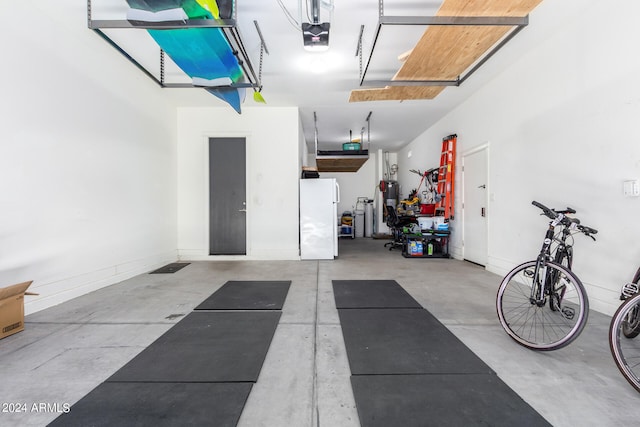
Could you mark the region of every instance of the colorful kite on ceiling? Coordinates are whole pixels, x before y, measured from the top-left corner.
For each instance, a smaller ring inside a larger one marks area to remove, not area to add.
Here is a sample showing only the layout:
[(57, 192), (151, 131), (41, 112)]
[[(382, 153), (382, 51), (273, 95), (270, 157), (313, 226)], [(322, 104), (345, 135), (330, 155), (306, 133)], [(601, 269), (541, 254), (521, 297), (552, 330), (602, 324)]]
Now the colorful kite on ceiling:
[[(241, 103), (245, 100), (246, 88), (236, 88), (229, 85), (245, 82), (245, 78), (239, 63), (221, 28), (190, 28), (181, 29), (151, 29), (147, 30), (150, 35), (179, 68), (192, 78), (193, 85), (203, 87), (209, 92), (232, 106), (237, 112), (241, 114)], [(214, 19), (231, 18), (232, 1), (221, 0), (219, 7), (217, 0), (126, 0), (130, 8), (126, 16), (129, 21), (154, 22), (183, 21), (189, 19)]]

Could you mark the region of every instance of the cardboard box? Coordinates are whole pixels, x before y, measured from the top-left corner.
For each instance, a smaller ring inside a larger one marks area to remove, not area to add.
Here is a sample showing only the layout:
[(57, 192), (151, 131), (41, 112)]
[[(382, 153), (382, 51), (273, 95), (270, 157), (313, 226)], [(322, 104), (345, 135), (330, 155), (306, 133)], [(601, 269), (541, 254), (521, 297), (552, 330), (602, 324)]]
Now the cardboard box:
[(33, 281), (29, 281), (2, 288), (0, 288), (0, 339), (4, 338), (11, 335), (24, 330), (24, 296), (27, 289)]

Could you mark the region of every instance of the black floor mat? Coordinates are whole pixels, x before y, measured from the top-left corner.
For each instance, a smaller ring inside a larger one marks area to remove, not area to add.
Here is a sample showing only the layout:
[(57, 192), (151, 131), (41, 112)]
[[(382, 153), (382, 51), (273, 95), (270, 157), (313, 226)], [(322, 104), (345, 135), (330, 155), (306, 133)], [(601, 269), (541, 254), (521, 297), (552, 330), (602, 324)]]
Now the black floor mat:
[(171, 263), (169, 264), (164, 266), (160, 268), (150, 272), (149, 274), (169, 274), (174, 273), (185, 267), (191, 263)]
[(253, 383), (112, 383), (108, 382), (100, 385), (71, 407), (69, 412), (59, 416), (49, 426), (79, 427), (94, 426), (112, 427), (117, 426), (169, 427), (180, 426), (203, 426), (210, 425), (230, 427), (236, 426)]
[(229, 281), (194, 309), (198, 310), (281, 310), (287, 295), (291, 281)]
[(496, 376), (494, 371), (479, 358), (436, 318), (423, 308), (394, 281), (347, 281), (333, 280), (333, 288), (352, 376), (351, 381), (360, 422), (363, 427), (414, 426), (549, 426), (545, 419)]
[(281, 312), (202, 312), (193, 312), (188, 315), (107, 380), (113, 382), (235, 382), (256, 381), (277, 326)]
[(394, 280), (333, 280), (333, 290), (337, 309), (358, 308), (422, 308), (422, 306), (412, 297)]
[(522, 426), (550, 426), (550, 424), (495, 375), (479, 374), (453, 375), (394, 375), (352, 376), (351, 380), (360, 421), (362, 427), (379, 427), (400, 426), (404, 427), (479, 426), (505, 427)]
[(494, 373), (491, 369), (471, 351), (437, 319), (424, 309), (342, 309), (338, 310), (352, 375), (449, 373), (453, 374), (474, 373)]

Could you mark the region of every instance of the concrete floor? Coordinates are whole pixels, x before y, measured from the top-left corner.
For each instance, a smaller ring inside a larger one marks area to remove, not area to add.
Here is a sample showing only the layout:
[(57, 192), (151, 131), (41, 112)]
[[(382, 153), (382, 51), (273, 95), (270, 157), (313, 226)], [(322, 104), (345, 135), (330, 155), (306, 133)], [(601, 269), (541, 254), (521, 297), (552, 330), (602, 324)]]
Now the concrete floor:
[[(505, 382), (555, 426), (600, 426), (637, 425), (640, 419), (640, 394), (628, 385), (615, 366), (608, 347), (607, 334), (610, 317), (592, 311), (584, 333), (568, 347), (554, 352), (535, 352), (519, 346), (509, 338), (499, 325), (495, 311), (495, 294), (501, 278), (475, 265), (461, 261), (441, 259), (404, 259), (398, 251), (390, 252), (383, 247), (384, 241), (368, 239), (345, 239), (340, 242), (340, 257), (333, 261), (229, 261), (195, 262), (175, 274), (144, 274), (43, 311), (27, 316), (25, 331), (0, 341), (0, 426), (42, 426), (56, 418), (55, 405), (73, 404), (102, 382), (167, 330), (228, 280), (291, 280), (292, 284), (283, 309), (283, 313), (258, 381), (254, 386), (238, 426), (347, 427), (360, 426), (349, 379), (350, 374), (331, 286), (331, 279), (394, 279), (492, 368)], [(42, 411), (31, 410), (34, 403), (50, 404)], [(16, 404), (27, 412), (5, 412), (16, 408)]]

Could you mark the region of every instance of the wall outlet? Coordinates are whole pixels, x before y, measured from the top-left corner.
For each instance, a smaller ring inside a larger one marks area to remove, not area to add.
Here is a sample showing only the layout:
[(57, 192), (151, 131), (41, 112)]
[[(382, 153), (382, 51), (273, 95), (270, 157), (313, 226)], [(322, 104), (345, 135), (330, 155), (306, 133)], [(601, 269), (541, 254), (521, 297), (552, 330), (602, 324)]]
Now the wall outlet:
[(624, 196), (629, 197), (636, 197), (640, 196), (640, 180), (636, 179), (634, 180), (630, 180), (624, 181), (623, 186), (623, 192)]

